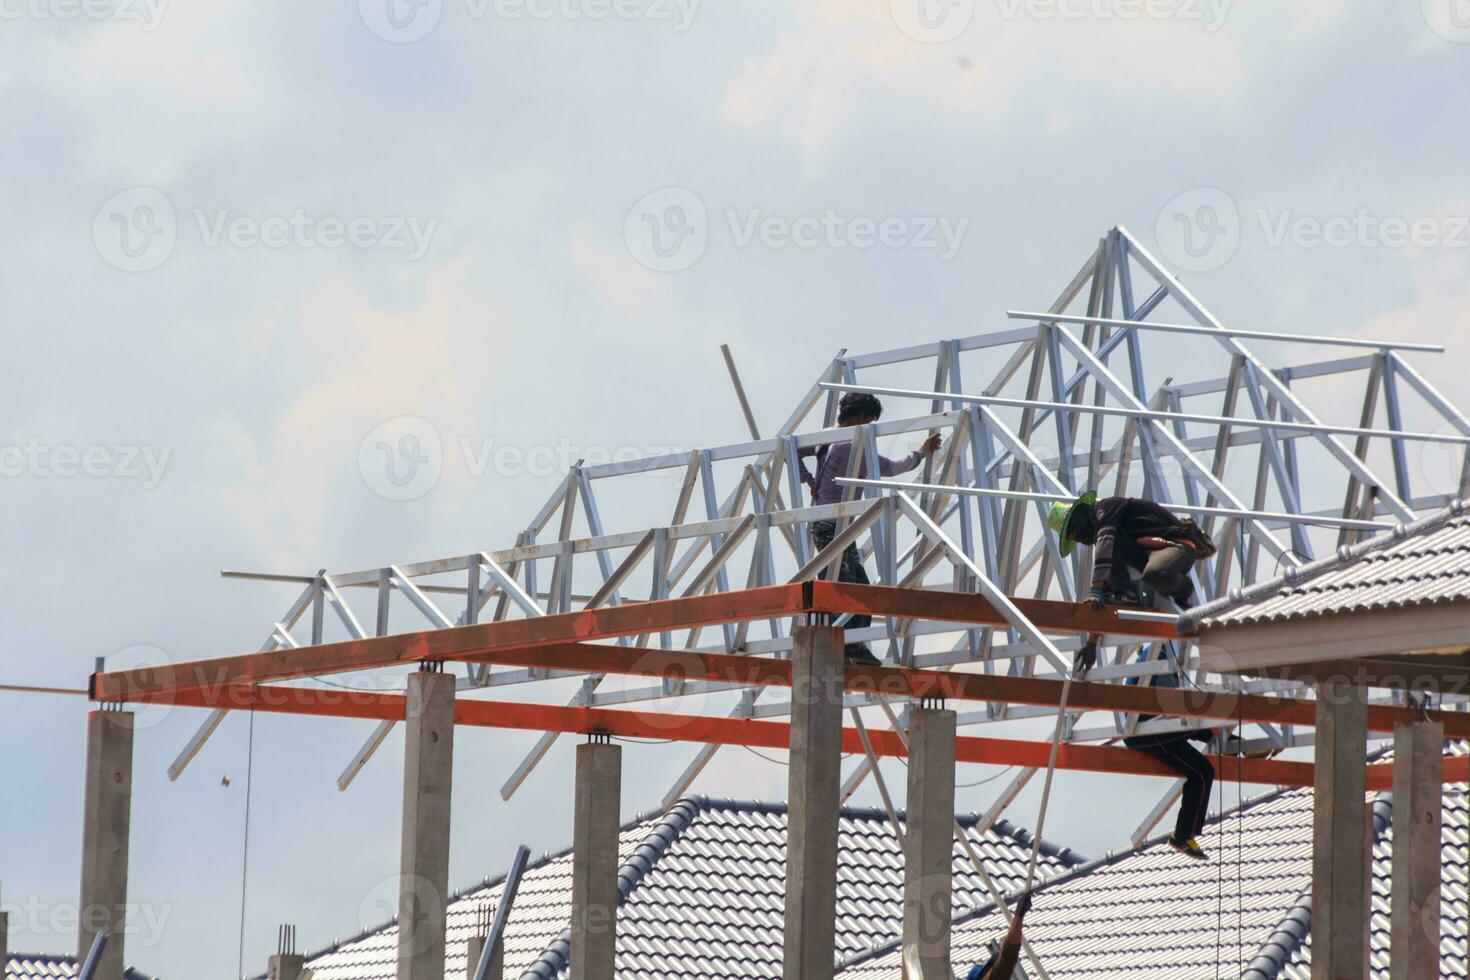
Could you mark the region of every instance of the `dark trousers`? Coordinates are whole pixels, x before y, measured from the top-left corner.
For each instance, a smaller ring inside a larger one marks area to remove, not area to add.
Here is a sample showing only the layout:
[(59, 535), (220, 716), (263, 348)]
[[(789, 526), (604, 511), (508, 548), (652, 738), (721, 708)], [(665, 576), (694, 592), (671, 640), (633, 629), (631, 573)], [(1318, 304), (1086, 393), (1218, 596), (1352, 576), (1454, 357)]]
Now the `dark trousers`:
[(1137, 736), (1125, 738), (1125, 745), (1143, 752), (1161, 761), (1186, 779), (1174, 834), (1176, 840), (1182, 841), (1197, 836), (1202, 830), (1206, 821), (1209, 796), (1215, 777), (1214, 769), (1208, 758), (1191, 745), (1187, 732)]
[[(849, 544), (843, 553), (838, 576), (838, 581), (869, 585), (870, 580), (862, 563), (860, 554), (855, 544)], [(836, 526), (834, 521), (814, 521), (811, 525), (811, 534), (815, 548), (819, 551), (831, 543), (836, 533)], [(869, 627), (873, 621), (869, 615), (852, 614), (847, 621), (845, 629), (851, 631)], [(864, 643), (848, 643), (844, 649), (850, 650), (864, 648)], [(826, 575), (825, 568), (819, 575), (825, 579)]]

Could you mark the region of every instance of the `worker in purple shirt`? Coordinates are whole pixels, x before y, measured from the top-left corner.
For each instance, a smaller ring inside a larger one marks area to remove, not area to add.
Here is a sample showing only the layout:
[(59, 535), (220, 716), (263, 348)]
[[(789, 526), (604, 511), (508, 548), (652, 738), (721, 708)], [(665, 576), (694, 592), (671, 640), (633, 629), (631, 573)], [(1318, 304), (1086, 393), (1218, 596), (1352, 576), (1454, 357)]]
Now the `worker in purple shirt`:
[[(820, 447), (802, 447), (797, 450), (799, 457), (815, 456), (817, 468), (814, 476), (802, 465), (801, 479), (811, 488), (814, 506), (841, 502), (844, 487), (835, 481), (847, 475), (852, 443), (848, 441)], [(868, 393), (850, 392), (840, 399), (837, 420), (840, 427), (851, 427), (876, 422), (882, 415), (882, 406), (878, 398)], [(929, 436), (919, 448), (896, 460), (878, 456), (880, 474), (885, 477), (907, 472), (916, 468), (927, 457), (939, 449), (942, 438), (937, 433)], [(851, 544), (844, 550), (839, 573), (839, 581), (868, 584), (869, 580), (856, 544)], [(836, 535), (836, 522), (831, 519), (811, 522), (811, 536), (818, 551), (827, 546)], [(877, 665), (881, 662), (864, 643), (847, 643), (844, 650), (846, 662), (867, 665)], [(847, 630), (859, 630), (871, 625), (871, 616), (853, 614), (846, 623)], [(855, 476), (866, 479), (865, 460), (860, 460)]]

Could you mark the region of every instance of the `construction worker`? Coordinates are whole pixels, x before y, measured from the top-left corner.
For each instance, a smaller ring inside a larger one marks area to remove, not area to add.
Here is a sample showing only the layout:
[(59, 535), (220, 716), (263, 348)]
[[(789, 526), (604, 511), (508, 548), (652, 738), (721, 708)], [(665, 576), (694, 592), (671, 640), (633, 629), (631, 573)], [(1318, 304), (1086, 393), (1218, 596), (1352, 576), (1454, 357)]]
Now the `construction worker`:
[(973, 966), (967, 975), (966, 980), (1011, 980), (1016, 971), (1022, 949), (1023, 921), (1031, 906), (1031, 895), (1028, 890), (1017, 903), (1009, 930), (998, 948), (992, 941), (988, 959), (983, 963)]
[[(1078, 542), (1094, 546), (1091, 586), (1086, 601), (1098, 611), (1108, 604), (1136, 602), (1129, 570), (1139, 574), (1141, 581), (1185, 610), (1193, 604), (1194, 586), (1189, 574), (1194, 563), (1215, 553), (1215, 545), (1193, 520), (1181, 519), (1160, 505), (1137, 498), (1112, 497), (1099, 501), (1090, 490), (1069, 504), (1055, 503), (1048, 517), (1048, 526), (1061, 536), (1061, 555), (1069, 555)], [(1125, 737), (1124, 744), (1161, 761), (1186, 780), (1175, 828), (1169, 846), (1195, 860), (1208, 859), (1197, 840), (1206, 820), (1208, 798), (1216, 774), (1210, 761), (1189, 743), (1193, 740), (1210, 740), (1210, 731), (1187, 731)], [(1091, 634), (1078, 652), (1073, 668), (1084, 674), (1096, 663), (1099, 634)], [(1152, 686), (1179, 686), (1178, 664), (1172, 672), (1151, 676)], [(1154, 715), (1139, 715), (1140, 723), (1153, 719)]]
[[(835, 481), (847, 475), (852, 444), (848, 441), (820, 447), (800, 447), (798, 457), (816, 456), (817, 471), (813, 475), (802, 465), (801, 478), (811, 489), (814, 506), (841, 502), (844, 488)], [(878, 398), (869, 393), (851, 392), (844, 395), (839, 402), (837, 422), (840, 427), (858, 426), (878, 421), (882, 413), (882, 406)], [(897, 460), (878, 456), (879, 473), (885, 477), (911, 471), (940, 448), (941, 438), (937, 433), (929, 436), (920, 447)], [(838, 581), (869, 584), (856, 544), (850, 544), (843, 552)], [(827, 546), (835, 536), (837, 527), (834, 519), (811, 522), (811, 535), (817, 551)], [(880, 661), (863, 642), (845, 644), (845, 659), (849, 664), (878, 665)], [(846, 630), (858, 630), (871, 626), (871, 616), (850, 615), (846, 625)], [(856, 476), (866, 478), (864, 461), (860, 461)]]
[(1139, 572), (1144, 583), (1186, 610), (1193, 602), (1193, 583), (1188, 574), (1194, 562), (1213, 555), (1216, 547), (1193, 520), (1180, 518), (1154, 502), (1137, 498), (1111, 497), (1098, 501), (1090, 490), (1069, 504), (1055, 503), (1048, 517), (1048, 526), (1061, 536), (1061, 555), (1068, 556), (1078, 542), (1094, 546), (1091, 585), (1086, 601), (1099, 611), (1110, 601), (1128, 601), (1132, 590), (1129, 569)]

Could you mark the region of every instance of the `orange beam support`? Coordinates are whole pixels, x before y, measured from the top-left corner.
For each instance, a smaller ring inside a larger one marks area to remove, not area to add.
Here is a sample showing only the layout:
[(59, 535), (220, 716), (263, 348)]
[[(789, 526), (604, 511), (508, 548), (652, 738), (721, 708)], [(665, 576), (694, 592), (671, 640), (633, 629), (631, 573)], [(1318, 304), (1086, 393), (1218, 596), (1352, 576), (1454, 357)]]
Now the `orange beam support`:
[[(815, 613), (859, 612), (995, 626), (1005, 622), (991, 604), (978, 596), (926, 590), (830, 583), (817, 581), (621, 605), (540, 617), (400, 634), (93, 675), (89, 690), (94, 701), (147, 702), (176, 689), (212, 688), (239, 682), (263, 682), (427, 661), (457, 661), (498, 651), (708, 626), (732, 622)], [(1173, 635), (1173, 624), (1126, 621), (1111, 611), (1098, 612), (1072, 604), (1042, 600), (1016, 600), (1040, 629), (1062, 632), (1090, 631), (1142, 636)]]
[[(561, 642), (531, 649), (494, 652), (467, 658), (472, 662), (649, 677), (722, 682), (737, 686), (790, 686), (790, 662), (766, 657)], [(1073, 681), (1068, 703), (1071, 709), (1111, 711), (1315, 727), (1315, 702), (1305, 699)], [(982, 701), (1057, 706), (1063, 685), (1061, 680), (903, 668), (850, 666), (846, 672), (845, 690), (897, 698), (942, 697), (949, 700)], [(1368, 708), (1368, 729), (1391, 732), (1397, 723), (1413, 720), (1420, 714), (1406, 706), (1373, 705)], [(1470, 738), (1470, 713), (1434, 711), (1429, 716), (1444, 725), (1448, 737)]]
[[(456, 702), (456, 723), (467, 726), (586, 734), (784, 749), (789, 747), (790, 725), (782, 722), (711, 716), (694, 716), (607, 709), (461, 699)], [(292, 714), (402, 721), (406, 702), (402, 695), (303, 687), (230, 685), (211, 694), (200, 691), (178, 691), (174, 703), (198, 707), (220, 707)], [(1065, 744), (1058, 749), (1057, 768), (1062, 770), (1141, 775), (1174, 776), (1174, 772), (1150, 757), (1130, 749), (1104, 746)], [(957, 739), (956, 761), (979, 764), (1046, 767), (1050, 746), (1045, 742), (963, 736)], [(1280, 786), (1312, 786), (1312, 763), (1213, 756), (1219, 779)], [(874, 753), (880, 756), (906, 756), (905, 750), (896, 732), (874, 729), (868, 733)], [(1445, 782), (1470, 782), (1470, 756), (1445, 757)], [(1368, 766), (1369, 789), (1386, 789), (1392, 785), (1392, 764)], [(854, 755), (864, 751), (856, 728), (843, 728), (843, 751)]]
[[(813, 584), (813, 604), (816, 610), (835, 614), (854, 613), (876, 616), (998, 626), (1008, 623), (994, 605), (978, 594), (822, 581)], [(1105, 633), (1170, 640), (1180, 636), (1173, 622), (1122, 619), (1113, 608), (1097, 612), (1084, 603), (1014, 597), (1010, 600), (1024, 616), (1044, 632), (1071, 633)]]

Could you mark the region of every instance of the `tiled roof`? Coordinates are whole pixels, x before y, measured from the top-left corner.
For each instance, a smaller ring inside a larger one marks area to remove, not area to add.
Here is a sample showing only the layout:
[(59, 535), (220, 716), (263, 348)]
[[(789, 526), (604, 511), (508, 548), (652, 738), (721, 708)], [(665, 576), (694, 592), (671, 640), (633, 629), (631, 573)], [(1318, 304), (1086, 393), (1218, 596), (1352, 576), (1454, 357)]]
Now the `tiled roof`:
[(1279, 577), (1191, 610), (1180, 619), (1186, 629), (1298, 619), (1355, 611), (1395, 609), (1470, 599), (1470, 518), (1464, 501), (1457, 501), (1445, 509), (1412, 524), (1402, 525), (1351, 548), (1344, 548), (1326, 558), (1288, 572)]
[[(71, 980), (76, 977), (78, 969), (74, 957), (54, 954), (14, 954), (9, 956), (5, 965), (4, 980)], [(130, 967), (125, 970), (125, 980), (151, 980), (147, 976)]]
[[(1194, 863), (1173, 852), (1161, 838), (1079, 868), (1039, 886), (1025, 933), (1050, 977), (1127, 977), (1210, 978), (1235, 975), (1247, 980), (1310, 980), (1312, 792), (1295, 788), (1261, 797), (1212, 820), (1200, 840), (1213, 857), (1209, 863)], [(1467, 877), (1467, 803), (1464, 784), (1446, 789), (1442, 851), (1442, 977), (1466, 977)], [(1375, 843), (1372, 930), (1373, 980), (1388, 980), (1392, 804), (1386, 796), (1374, 801)], [(985, 944), (1006, 931), (1001, 915), (989, 905), (955, 923), (952, 947), (956, 971), (984, 959)], [(898, 980), (900, 954), (896, 944), (848, 962), (839, 980)]]
[[(546, 857), (528, 866), (521, 880), (505, 936), (505, 963), (507, 976), (529, 969), (566, 928), (570, 916), (571, 854), (569, 850)], [(307, 965), (313, 972), (313, 980), (392, 980), (397, 974), (397, 921), (391, 921), (355, 938), (307, 956)], [(461, 893), (449, 905), (446, 944), (446, 976), (465, 976), (467, 942), (473, 936), (482, 909), (488, 908), (492, 916), (500, 898), (504, 875)], [(656, 830), (665, 817), (625, 824), (619, 839), (620, 861), (626, 861), (636, 848)]]
[[(780, 977), (782, 962), (786, 809), (783, 805), (713, 800), (700, 797), (682, 800), (664, 814), (625, 826), (621, 838), (623, 906), (618, 919), (617, 970), (620, 980), (649, 980), (679, 977)], [(902, 854), (884, 810), (846, 808), (840, 816), (837, 954), (841, 959), (890, 941), (901, 933)], [(570, 854), (562, 854), (527, 869), (508, 924), (506, 975), (547, 979), (565, 975), (570, 885)], [(308, 959), (316, 980), (391, 980), (395, 970), (396, 927), (392, 925)], [(999, 889), (1019, 888), (1029, 856), (1031, 836), (1003, 821), (984, 834), (974, 833), (975, 816), (961, 820)], [(446, 976), (463, 975), (465, 945), (482, 904), (493, 906), (501, 887), (496, 881), (466, 893), (451, 904)], [(954, 858), (957, 914), (990, 901), (957, 845)], [(1081, 863), (1082, 858), (1044, 842), (1037, 874), (1051, 877)]]
[[(1445, 788), (1441, 851), (1441, 960), (1439, 974), (1440, 978), (1464, 978), (1470, 975), (1470, 962), (1467, 958), (1467, 922), (1470, 918), (1470, 898), (1467, 894), (1467, 873), (1470, 867), (1470, 810), (1465, 785)], [(1391, 893), (1392, 831), (1387, 827), (1377, 840), (1374, 851), (1371, 932), (1371, 967), (1373, 980), (1389, 980), (1389, 952)], [(1278, 976), (1292, 980), (1310, 980), (1310, 936)], [(1463, 742), (1454, 749), (1457, 755), (1467, 751)]]
[[(1311, 835), (1312, 796), (1308, 791), (1288, 791), (1262, 798), (1210, 825), (1200, 839), (1213, 860), (1195, 863), (1170, 849), (1162, 837), (1137, 849), (1102, 859), (1038, 888), (1025, 934), (1050, 977), (1127, 977), (1210, 978), (1239, 975), (1280, 925), (1284, 914), (1311, 885)], [(1003, 918), (989, 906), (954, 925), (952, 946), (954, 966), (960, 971), (985, 958), (985, 944), (1006, 932)], [(853, 964), (839, 974), (842, 980), (876, 980), (900, 977), (898, 948), (870, 960)]]

